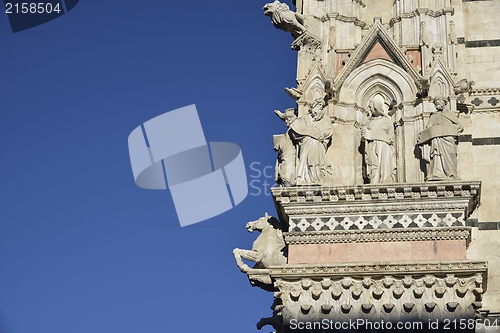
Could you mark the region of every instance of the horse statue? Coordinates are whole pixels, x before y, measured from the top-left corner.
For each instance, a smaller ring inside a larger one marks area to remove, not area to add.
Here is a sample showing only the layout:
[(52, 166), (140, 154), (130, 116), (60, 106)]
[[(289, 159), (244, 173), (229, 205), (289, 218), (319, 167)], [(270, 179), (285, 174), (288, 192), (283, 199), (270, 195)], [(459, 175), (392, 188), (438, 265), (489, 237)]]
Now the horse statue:
[[(238, 266), (243, 273), (252, 274), (259, 274), (268, 273), (268, 268), (271, 266), (285, 265), (287, 260), (285, 256), (285, 252), (286, 245), (284, 241), (280, 221), (273, 217), (269, 216), (267, 211), (264, 216), (255, 221), (246, 223), (246, 229), (250, 232), (257, 230), (262, 232), (253, 243), (252, 250), (245, 250), (237, 248), (233, 250), (234, 257)], [(242, 258), (255, 262), (255, 266), (251, 268), (243, 262)]]

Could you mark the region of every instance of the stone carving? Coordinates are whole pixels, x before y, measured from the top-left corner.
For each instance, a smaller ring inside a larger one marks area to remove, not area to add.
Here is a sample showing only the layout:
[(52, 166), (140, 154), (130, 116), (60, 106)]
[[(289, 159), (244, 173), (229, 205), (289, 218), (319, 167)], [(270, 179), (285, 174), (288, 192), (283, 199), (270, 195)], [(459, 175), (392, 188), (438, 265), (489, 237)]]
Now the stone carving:
[(330, 144), (333, 131), (330, 118), (324, 113), (325, 101), (319, 98), (314, 101), (309, 107), (307, 115), (300, 117), (295, 116), (295, 109), (291, 108), (282, 113), (278, 110), (274, 111), (276, 115), (286, 123), (288, 130), (285, 135), (274, 135), (274, 147), (279, 153), (278, 160), (276, 166), (276, 180), (279, 185), (283, 186), (306, 185), (321, 185), (325, 183), (327, 178), (331, 171), (327, 161), (326, 151)]
[(265, 15), (271, 17), (272, 22), (275, 27), (284, 31), (289, 32), (296, 38), (300, 35), (306, 31), (305, 21), (305, 17), (298, 13), (291, 11), (288, 5), (275, 0), (275, 1), (271, 3), (267, 3), (263, 8)]
[(288, 95), (295, 100), (299, 100), (303, 94), (303, 91), (298, 88), (291, 87), (291, 88), (286, 87), (285, 90)]
[(304, 50), (309, 53), (314, 55), (316, 51), (322, 48), (322, 44), (320, 40), (318, 38), (307, 32), (305, 32), (295, 39), (293, 43), (291, 44), (291, 48), (294, 50)]
[(456, 95), (467, 92), (470, 94), (472, 90), (473, 85), (475, 85), (475, 81), (469, 81), (466, 79), (461, 79), (461, 80), (457, 82), (454, 86), (454, 91)]
[(396, 160), (394, 148), (394, 127), (384, 103), (384, 98), (380, 95), (376, 95), (369, 103), (369, 108), (371, 117), (367, 125), (361, 128), (362, 138), (366, 141), (365, 154), (365, 161), (367, 173), (371, 184), (388, 183), (394, 183), (396, 180)]
[[(267, 211), (264, 216), (255, 221), (246, 223), (246, 227), (249, 232), (256, 230), (262, 232), (254, 242), (252, 246), (252, 250), (245, 250), (237, 248), (232, 250), (237, 264), (241, 271), (248, 274), (267, 273), (269, 266), (286, 265), (285, 248), (285, 244), (280, 223), (276, 218), (269, 216)], [(251, 268), (242, 261), (242, 258), (255, 262), (255, 266)]]
[(297, 185), (321, 185), (325, 183), (328, 175), (331, 171), (327, 161), (326, 151), (330, 144), (333, 131), (330, 118), (324, 113), (325, 101), (322, 99), (316, 99), (309, 107), (307, 115), (298, 118), (290, 125), (291, 135), (297, 146)]
[(453, 113), (446, 109), (447, 102), (444, 97), (440, 96), (433, 99), (436, 110), (430, 117), (426, 129), (419, 134), (417, 139), (422, 151), (422, 158), (428, 163), (427, 170), (426, 180), (430, 181), (441, 180), (451, 180), (458, 179), (457, 164), (457, 137), (464, 130), (458, 119)]
[(365, 265), (348, 264), (336, 265), (291, 265), (281, 268), (271, 268), (271, 275), (275, 281), (275, 285), (278, 290), (274, 295), (282, 306), (280, 314), (282, 325), (290, 325), (292, 319), (306, 322), (319, 322), (323, 320), (344, 321), (351, 319), (365, 318), (375, 321), (392, 322), (414, 320), (420, 321), (462, 318), (472, 320), (476, 318), (480, 308), (485, 284), (486, 262), (475, 262), (451, 261), (444, 264), (423, 261), (419, 263), (380, 265), (376, 263)]
[[(278, 156), (276, 164), (275, 179), (277, 184), (281, 186), (294, 186), (296, 181), (296, 149), (290, 135), (290, 129), (284, 134), (273, 136), (274, 146), (274, 150), (278, 151)], [(286, 123), (288, 129), (292, 123), (297, 119), (294, 108), (289, 108), (283, 114), (279, 110), (275, 110), (275, 114)]]

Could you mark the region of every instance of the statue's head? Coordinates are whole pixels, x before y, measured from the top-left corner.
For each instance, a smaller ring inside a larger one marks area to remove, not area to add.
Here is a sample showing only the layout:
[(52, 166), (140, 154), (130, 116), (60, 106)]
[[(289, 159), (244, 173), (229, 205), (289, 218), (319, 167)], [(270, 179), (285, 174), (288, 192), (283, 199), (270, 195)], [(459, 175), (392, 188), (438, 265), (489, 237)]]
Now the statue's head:
[(280, 12), (289, 10), (289, 8), (287, 4), (279, 2), (278, 0), (273, 1), (275, 2), (268, 3), (264, 5), (262, 9), (264, 10), (264, 15), (269, 16), (273, 16), (275, 12)]
[(314, 120), (320, 120), (323, 116), (323, 110), (326, 105), (326, 103), (323, 98), (318, 98), (313, 101), (313, 102), (309, 107), (309, 112), (313, 119)]
[(436, 108), (436, 110), (441, 111), (445, 108), (448, 102), (446, 98), (443, 96), (436, 96), (433, 100), (433, 102)]
[(374, 96), (374, 98), (369, 101), (369, 109), (372, 116), (377, 117), (382, 116), (386, 116), (387, 114), (385, 106), (385, 101), (384, 97), (379, 94), (378, 94)]

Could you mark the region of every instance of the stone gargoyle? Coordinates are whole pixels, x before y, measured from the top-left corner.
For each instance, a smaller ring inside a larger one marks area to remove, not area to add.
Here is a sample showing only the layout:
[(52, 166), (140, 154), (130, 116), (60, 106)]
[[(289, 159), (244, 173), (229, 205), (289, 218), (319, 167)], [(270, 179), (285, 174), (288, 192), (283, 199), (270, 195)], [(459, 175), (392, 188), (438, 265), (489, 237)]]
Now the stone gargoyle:
[[(250, 232), (256, 230), (262, 232), (253, 243), (252, 250), (246, 250), (237, 248), (233, 250), (234, 257), (238, 266), (242, 272), (248, 275), (251, 283), (260, 287), (266, 290), (272, 289), (272, 283), (270, 279), (268, 267), (273, 266), (277, 266), (286, 264), (286, 246), (282, 232), (282, 227), (280, 221), (273, 217), (269, 216), (267, 211), (264, 216), (255, 221), (246, 223), (246, 229)], [(243, 262), (242, 258), (252, 261), (256, 263), (252, 269)]]
[(306, 31), (307, 29), (305, 25), (305, 17), (299, 13), (291, 11), (288, 5), (275, 0), (275, 1), (271, 3), (267, 3), (263, 8), (265, 15), (271, 17), (272, 22), (275, 27), (284, 31), (289, 32), (296, 38)]

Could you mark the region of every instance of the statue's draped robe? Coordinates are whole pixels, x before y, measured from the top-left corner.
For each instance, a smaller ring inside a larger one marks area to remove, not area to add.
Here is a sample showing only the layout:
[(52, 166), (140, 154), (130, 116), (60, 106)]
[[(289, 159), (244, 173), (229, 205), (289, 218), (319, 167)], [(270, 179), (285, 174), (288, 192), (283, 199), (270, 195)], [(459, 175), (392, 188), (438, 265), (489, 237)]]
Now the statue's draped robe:
[(392, 183), (396, 182), (396, 164), (395, 151), (392, 144), (394, 141), (394, 129), (393, 124), (390, 118), (385, 116), (371, 118), (367, 125), (365, 137), (366, 141), (365, 152), (365, 159), (367, 175), (371, 184), (388, 183)]
[(427, 129), (421, 133), (429, 132), (429, 140), (422, 142), (422, 157), (429, 163), (427, 169), (427, 180), (436, 180), (443, 179), (458, 178), (457, 163), (457, 136), (464, 130), (459, 122), (458, 118), (452, 113), (448, 111), (439, 111), (432, 114), (428, 122)]
[(296, 181), (296, 150), (290, 135), (290, 131), (288, 131), (284, 134), (280, 135), (274, 135), (274, 150), (278, 151), (278, 157), (276, 162), (275, 175), (275, 179), (277, 183), (283, 186), (294, 186)]
[(309, 114), (296, 120), (290, 126), (292, 136), (298, 145), (297, 158), (297, 185), (325, 185), (327, 174), (331, 173), (330, 167), (327, 162), (326, 152), (332, 136), (333, 132), (330, 118), (325, 114), (320, 120), (314, 121)]

